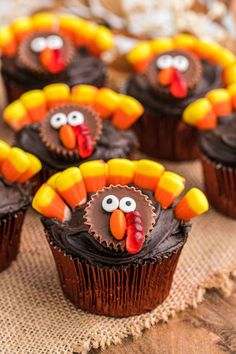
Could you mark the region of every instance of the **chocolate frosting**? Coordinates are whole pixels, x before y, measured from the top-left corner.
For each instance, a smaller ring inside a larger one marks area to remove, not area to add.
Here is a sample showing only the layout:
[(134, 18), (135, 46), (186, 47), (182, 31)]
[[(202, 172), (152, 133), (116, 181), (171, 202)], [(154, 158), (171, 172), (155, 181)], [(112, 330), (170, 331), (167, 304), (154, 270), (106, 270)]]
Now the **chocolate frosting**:
[(139, 100), (143, 104), (146, 109), (156, 112), (160, 112), (167, 115), (173, 115), (182, 116), (183, 111), (186, 106), (198, 98), (202, 97), (209, 91), (214, 88), (222, 86), (220, 80), (221, 75), (221, 71), (220, 67), (214, 64), (210, 63), (206, 61), (202, 61), (202, 76), (194, 90), (187, 97), (183, 99), (177, 99), (171, 96), (157, 95), (151, 86), (145, 74), (137, 74), (130, 78), (126, 86), (125, 90), (127, 94), (132, 96)]
[[(49, 219), (42, 216), (42, 222), (45, 228), (50, 233), (50, 242), (61, 249), (68, 255), (89, 262), (89, 264), (107, 267), (113, 266), (117, 267), (126, 266), (131, 263), (138, 264), (142, 264), (147, 261), (152, 262), (168, 256), (168, 254), (176, 251), (183, 246), (187, 235), (190, 230), (190, 223), (186, 223), (177, 220), (174, 216), (172, 207), (165, 210), (163, 208), (157, 216), (156, 222), (150, 235), (146, 240), (141, 251), (133, 255), (125, 251), (115, 251), (103, 246), (88, 232), (88, 227), (83, 223), (84, 209), (82, 208), (73, 213), (73, 216), (70, 222), (62, 224), (55, 219)], [(142, 192), (148, 195), (152, 202), (154, 207), (158, 210), (159, 204), (153, 198), (150, 192), (142, 190)]]
[[(127, 158), (138, 146), (135, 135), (131, 130), (122, 131), (114, 127), (111, 121), (104, 121), (103, 124), (101, 136), (92, 155), (88, 159), (75, 161), (79, 164), (90, 160), (101, 159), (105, 161), (114, 158)], [(42, 162), (44, 167), (60, 170), (64, 170), (75, 163), (63, 161), (50, 154), (50, 153), (42, 142), (39, 133), (39, 125), (37, 124), (25, 126), (21, 131), (17, 132), (15, 137), (16, 141), (16, 145), (29, 152), (37, 156)]]
[(200, 150), (211, 160), (217, 163), (222, 164), (225, 166), (232, 167), (236, 168), (236, 116), (232, 117), (229, 117), (221, 120), (218, 126), (214, 129), (206, 132), (202, 132), (200, 135)]
[(31, 200), (30, 195), (30, 185), (28, 184), (21, 185), (19, 184), (11, 184), (7, 182), (0, 177), (0, 217), (2, 217), (8, 214), (9, 213), (13, 213), (23, 208), (25, 208), (29, 205)]
[(27, 68), (17, 56), (10, 58), (2, 57), (2, 74), (6, 80), (13, 80), (26, 88), (27, 91), (36, 88), (41, 88), (53, 82), (65, 82), (71, 87), (77, 84), (91, 84), (100, 87), (104, 84), (106, 75), (105, 65), (102, 60), (91, 55), (88, 52), (85, 48), (79, 48), (75, 54), (71, 63), (66, 70), (53, 76), (51, 75), (44, 75), (39, 78), (38, 74), (27, 69)]

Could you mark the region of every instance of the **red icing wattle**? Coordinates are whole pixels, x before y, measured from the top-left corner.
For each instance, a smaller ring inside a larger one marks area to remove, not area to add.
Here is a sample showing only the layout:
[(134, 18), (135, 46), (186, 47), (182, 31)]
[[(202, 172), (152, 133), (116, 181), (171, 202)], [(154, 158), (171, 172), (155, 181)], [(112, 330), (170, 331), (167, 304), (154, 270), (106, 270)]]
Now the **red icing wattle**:
[(138, 253), (142, 248), (143, 244), (145, 240), (145, 236), (143, 230), (143, 224), (141, 214), (137, 211), (133, 211), (135, 212), (130, 212), (126, 214), (127, 229), (126, 231), (127, 235), (126, 242), (126, 249), (128, 253), (134, 254)]
[(42, 65), (51, 73), (57, 73), (62, 71), (65, 67), (65, 59), (63, 53), (63, 49), (52, 49), (46, 48), (40, 55), (40, 60)]
[(179, 70), (175, 69), (174, 72), (172, 81), (170, 85), (170, 91), (172, 95), (178, 98), (185, 98), (187, 95), (187, 85), (186, 81)]
[(86, 158), (92, 155), (94, 148), (93, 138), (91, 133), (89, 129), (86, 125), (82, 124), (73, 128), (76, 135), (78, 148), (79, 153), (82, 158)]

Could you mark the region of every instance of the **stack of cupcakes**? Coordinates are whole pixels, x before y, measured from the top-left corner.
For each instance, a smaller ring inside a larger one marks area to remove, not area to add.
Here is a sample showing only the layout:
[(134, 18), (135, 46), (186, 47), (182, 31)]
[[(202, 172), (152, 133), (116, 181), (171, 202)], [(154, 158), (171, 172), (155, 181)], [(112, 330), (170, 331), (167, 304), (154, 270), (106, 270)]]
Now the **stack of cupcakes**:
[(106, 73), (105, 65), (100, 57), (103, 52), (113, 47), (113, 38), (111, 32), (106, 28), (82, 19), (70, 16), (60, 16), (50, 13), (41, 13), (30, 17), (16, 19), (9, 26), (0, 28), (0, 49), (2, 53), (2, 67), (1, 69), (8, 96), (10, 102), (18, 98), (23, 92), (37, 88), (41, 88), (51, 83), (58, 82), (66, 83), (71, 87), (77, 84), (86, 83), (100, 87), (105, 83)]

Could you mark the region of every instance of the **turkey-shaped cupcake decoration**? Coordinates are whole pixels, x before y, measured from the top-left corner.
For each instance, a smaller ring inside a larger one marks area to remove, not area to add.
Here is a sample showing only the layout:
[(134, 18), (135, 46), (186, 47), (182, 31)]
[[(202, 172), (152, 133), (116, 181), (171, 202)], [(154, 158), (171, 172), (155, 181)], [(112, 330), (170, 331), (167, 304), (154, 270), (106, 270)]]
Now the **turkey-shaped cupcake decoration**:
[(78, 229), (91, 235), (103, 246), (118, 251), (134, 254), (138, 253), (146, 242), (152, 237), (152, 229), (157, 225), (160, 213), (173, 207), (173, 218), (180, 220), (188, 220), (208, 210), (208, 204), (204, 194), (199, 190), (193, 187), (179, 202), (175, 202), (185, 188), (185, 182), (184, 178), (174, 173), (165, 170), (164, 166), (156, 162), (144, 160), (134, 162), (126, 159), (112, 159), (106, 163), (102, 161), (92, 161), (82, 164), (79, 168), (73, 167), (54, 175), (44, 184), (40, 188), (33, 199), (33, 206), (36, 210), (47, 218), (53, 219), (55, 223), (65, 223), (73, 227), (76, 221), (81, 220)]

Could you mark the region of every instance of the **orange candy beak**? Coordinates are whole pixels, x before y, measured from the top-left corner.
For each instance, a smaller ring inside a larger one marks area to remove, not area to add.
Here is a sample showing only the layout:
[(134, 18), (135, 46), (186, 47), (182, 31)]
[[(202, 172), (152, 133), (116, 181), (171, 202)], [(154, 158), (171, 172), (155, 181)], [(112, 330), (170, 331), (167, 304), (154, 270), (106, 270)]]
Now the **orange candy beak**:
[(159, 77), (159, 83), (163, 86), (169, 86), (171, 84), (173, 77), (174, 72), (174, 68), (172, 67), (171, 67), (164, 69), (160, 70)]
[(127, 226), (125, 217), (124, 212), (119, 209), (117, 209), (113, 211), (111, 216), (110, 219), (110, 230), (112, 234), (113, 237), (118, 240), (122, 240), (124, 238)]
[(68, 125), (65, 125), (60, 128), (59, 135), (61, 141), (65, 148), (71, 150), (75, 149), (76, 145), (76, 136), (74, 131), (72, 127), (72, 126)]

